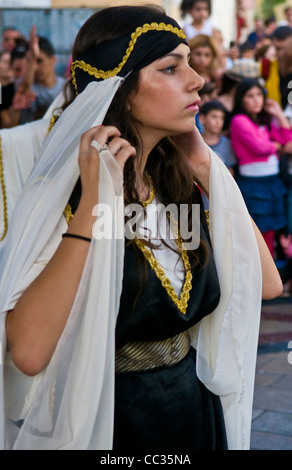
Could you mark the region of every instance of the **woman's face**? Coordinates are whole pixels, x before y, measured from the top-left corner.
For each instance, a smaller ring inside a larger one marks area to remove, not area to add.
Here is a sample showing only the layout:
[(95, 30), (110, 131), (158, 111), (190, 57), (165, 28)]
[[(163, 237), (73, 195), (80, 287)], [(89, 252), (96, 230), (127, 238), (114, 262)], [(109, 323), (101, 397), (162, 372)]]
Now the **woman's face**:
[(255, 86), (246, 92), (243, 98), (243, 105), (246, 112), (251, 115), (256, 115), (263, 111), (264, 103), (264, 97), (262, 92), (260, 88), (256, 86)]
[(190, 51), (188, 46), (181, 44), (169, 54), (155, 61), (140, 71), (139, 79), (138, 90), (131, 95), (128, 101), (129, 110), (133, 119), (138, 123), (138, 127), (144, 144), (146, 143), (146, 139), (153, 141), (154, 145), (164, 137), (191, 132), (194, 128), (195, 122), (195, 116), (199, 110), (198, 104), (200, 100), (199, 95), (199, 90), (204, 86), (204, 80), (190, 67), (189, 62)]
[(209, 69), (210, 66), (213, 59), (213, 54), (211, 49), (207, 46), (200, 46), (198, 47), (197, 47), (191, 51), (191, 61), (190, 61), (192, 66), (199, 74), (202, 73), (206, 73)]

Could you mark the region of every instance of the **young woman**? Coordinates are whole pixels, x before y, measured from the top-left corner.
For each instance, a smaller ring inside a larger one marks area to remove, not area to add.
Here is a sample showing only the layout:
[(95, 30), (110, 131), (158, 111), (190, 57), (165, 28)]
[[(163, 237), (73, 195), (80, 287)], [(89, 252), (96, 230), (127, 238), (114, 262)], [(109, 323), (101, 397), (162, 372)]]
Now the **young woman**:
[(279, 158), (282, 149), (292, 138), (292, 132), (290, 124), (279, 104), (272, 100), (266, 100), (264, 89), (258, 84), (257, 80), (245, 79), (237, 86), (234, 109), (234, 115), (231, 125), (231, 141), (239, 163), (239, 172), (238, 183), (243, 195), (249, 211), (263, 235), (272, 255), (274, 254), (274, 236), (276, 230), (284, 228), (287, 223), (285, 212), (285, 197), (286, 189), (279, 175)]
[[(7, 446), (14, 449), (104, 449), (146, 451), (245, 448), (248, 444), (261, 295), (277, 295), (281, 289), (280, 279), (259, 233), (252, 223), (233, 180), (223, 163), (208, 149), (194, 125), (203, 81), (189, 65), (190, 50), (177, 23), (155, 7), (116, 7), (102, 10), (91, 17), (80, 30), (73, 49), (72, 78), (73, 100), (54, 124), (14, 211), (5, 248), (1, 273), (1, 319), (6, 318), (7, 349), (5, 367)], [(210, 235), (203, 210), (193, 211), (201, 202), (201, 190), (210, 196)], [(162, 223), (155, 216), (158, 205), (175, 207)], [(197, 245), (190, 244), (188, 233), (199, 235)], [(229, 236), (242, 222), (233, 242)], [(142, 222), (133, 216), (133, 207), (142, 217)], [(175, 208), (182, 209), (174, 223)], [(183, 207), (188, 217), (182, 219)]]

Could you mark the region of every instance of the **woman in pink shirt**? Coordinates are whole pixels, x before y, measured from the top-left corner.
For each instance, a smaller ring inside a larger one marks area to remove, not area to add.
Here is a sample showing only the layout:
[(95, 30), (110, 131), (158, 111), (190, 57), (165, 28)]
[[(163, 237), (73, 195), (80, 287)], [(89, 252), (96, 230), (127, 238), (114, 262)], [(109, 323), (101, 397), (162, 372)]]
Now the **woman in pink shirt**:
[(265, 90), (256, 79), (246, 79), (238, 84), (231, 127), (231, 142), (238, 161), (238, 172), (237, 181), (251, 215), (261, 231), (272, 254), (274, 254), (274, 239), (275, 231), (286, 227), (285, 197), (286, 189), (279, 175), (279, 162), (281, 153), (286, 144), (292, 140), (292, 132), (290, 124), (279, 104), (272, 100), (267, 100)]

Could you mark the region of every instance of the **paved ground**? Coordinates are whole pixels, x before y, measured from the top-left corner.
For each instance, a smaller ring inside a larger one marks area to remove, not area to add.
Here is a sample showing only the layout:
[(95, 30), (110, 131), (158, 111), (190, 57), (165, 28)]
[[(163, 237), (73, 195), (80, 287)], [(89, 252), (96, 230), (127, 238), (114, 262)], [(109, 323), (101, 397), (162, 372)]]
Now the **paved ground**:
[(275, 301), (263, 303), (256, 376), (251, 444), (251, 450), (292, 450), (292, 299), (276, 299)]

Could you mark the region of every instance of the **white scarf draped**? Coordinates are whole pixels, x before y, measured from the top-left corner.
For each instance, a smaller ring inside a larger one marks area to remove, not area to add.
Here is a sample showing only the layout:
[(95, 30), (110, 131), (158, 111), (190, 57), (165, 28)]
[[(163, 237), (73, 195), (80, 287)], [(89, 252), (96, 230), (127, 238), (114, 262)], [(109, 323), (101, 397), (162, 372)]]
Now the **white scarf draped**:
[[(30, 401), (22, 427), (11, 432), (9, 427), (5, 428), (5, 411), (2, 399), (0, 409), (0, 440), (2, 448), (25, 449), (112, 449), (114, 401), (115, 326), (122, 286), (124, 251), (123, 233), (124, 227), (123, 184), (122, 173), (111, 154), (106, 151), (101, 153), (99, 202), (112, 208), (114, 233), (121, 235), (111, 240), (105, 239), (92, 241), (77, 295), (65, 329), (48, 368), (35, 379), (22, 377), (21, 381), (32, 382), (34, 393), (28, 393)], [(253, 390), (261, 301), (261, 267), (255, 235), (242, 197), (231, 175), (217, 156), (212, 152), (210, 183), (210, 230), (221, 290), (221, 300), (216, 310), (191, 331), (197, 351), (197, 374), (211, 391), (220, 396), (222, 401), (230, 449), (248, 449), (249, 445)], [(0, 286), (2, 369), (5, 355), (5, 316), (8, 310), (13, 308), (21, 290), (25, 289), (25, 280), (34, 263), (50, 239), (61, 218), (78, 176), (78, 148), (81, 134), (95, 125), (101, 124), (111, 101), (122, 81), (118, 76), (99, 83), (91, 82), (86, 89), (59, 118), (45, 144), (14, 211), (0, 271), (1, 281)], [(0, 376), (0, 393), (3, 397), (3, 372)]]
[[(0, 264), (1, 262), (1, 255), (5, 242), (5, 236), (6, 227), (4, 222), (6, 217), (6, 222), (9, 226), (10, 219), (15, 205), (22, 190), (23, 186), (31, 171), (39, 154), (48, 130), (49, 124), (49, 119), (44, 119), (10, 129), (0, 129), (0, 136), (1, 153), (3, 169), (3, 179), (0, 191), (0, 239)], [(7, 214), (4, 213), (5, 203), (7, 204)]]

